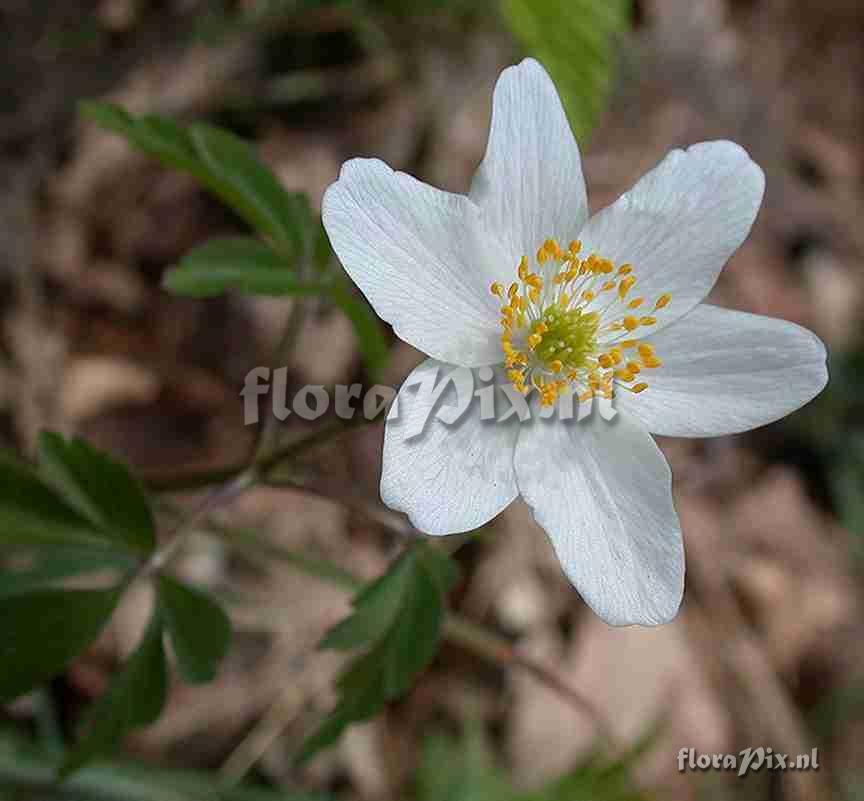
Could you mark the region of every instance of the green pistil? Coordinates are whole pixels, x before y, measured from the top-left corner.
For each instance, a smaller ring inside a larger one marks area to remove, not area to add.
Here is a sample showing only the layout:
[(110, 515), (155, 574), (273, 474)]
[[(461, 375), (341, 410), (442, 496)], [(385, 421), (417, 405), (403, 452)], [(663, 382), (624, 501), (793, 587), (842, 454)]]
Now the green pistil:
[(536, 356), (547, 365), (554, 361), (560, 361), (565, 369), (576, 370), (585, 367), (589, 356), (596, 351), (596, 336), (598, 325), (596, 318), (584, 314), (578, 309), (564, 311), (553, 305), (544, 311), (542, 319), (548, 330), (543, 335), (542, 341), (535, 350)]

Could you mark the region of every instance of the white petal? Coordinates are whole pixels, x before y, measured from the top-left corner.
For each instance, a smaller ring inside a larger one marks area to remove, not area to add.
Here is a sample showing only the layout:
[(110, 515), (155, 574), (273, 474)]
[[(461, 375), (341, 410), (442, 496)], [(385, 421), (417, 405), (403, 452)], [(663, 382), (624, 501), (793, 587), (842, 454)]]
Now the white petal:
[(533, 513), (534, 519), (548, 533), (565, 573), (588, 604), (604, 620), (613, 625), (654, 625), (670, 621), (676, 614), (683, 595), (684, 557), (680, 526), (671, 497), (671, 470), (650, 435), (638, 424), (620, 415), (608, 423), (595, 411), (586, 421), (552, 419), (523, 426), (517, 445), (515, 462), (519, 489)]
[[(437, 410), (443, 407), (459, 407), (460, 398), (452, 382), (448, 383), (437, 404), (432, 393), (409, 388), (426, 379), (434, 387), (455, 367), (429, 359), (415, 369), (400, 389), (397, 400), (388, 415), (385, 432), (381, 486), (381, 497), (385, 504), (408, 515), (414, 526), (424, 533), (438, 535), (465, 532), (483, 525), (509, 505), (517, 495), (513, 457), (519, 426), (517, 417), (505, 423), (482, 419), (477, 400), (452, 424), (438, 419)], [(472, 388), (489, 385), (478, 378), (475, 369)], [(495, 374), (497, 384), (506, 383), (506, 379), (499, 369)], [(424, 420), (427, 424), (418, 437), (411, 436)]]
[(391, 324), (399, 337), (429, 355), (456, 364), (471, 366), (501, 362), (498, 301), (488, 292), (491, 281), (496, 280), (494, 243), (481, 242), (480, 210), (466, 197), (437, 190), (403, 173), (395, 172), (378, 159), (353, 159), (343, 166), (339, 180), (329, 187), (323, 200), (322, 219), (332, 245), (346, 270), (382, 318)]
[(686, 150), (674, 150), (615, 202), (592, 217), (579, 235), (585, 254), (593, 252), (618, 264), (631, 263), (637, 281), (629, 297), (643, 296), (646, 300), (640, 313), (652, 315), (653, 305), (662, 294), (669, 293), (673, 297), (668, 306), (657, 313), (657, 330), (685, 313), (708, 294), (726, 262), (748, 235), (760, 206), (764, 189), (764, 174), (741, 147), (731, 142), (717, 141), (693, 145)]
[(827, 383), (826, 353), (824, 345), (811, 331), (786, 321), (702, 304), (648, 341), (654, 346), (663, 366), (639, 374), (650, 386), (638, 395), (618, 390), (615, 399), (619, 410), (638, 419), (653, 433), (672, 436), (715, 436), (743, 431), (772, 422), (799, 408), (817, 395)]
[(518, 65), (504, 70), (499, 79), (494, 92), (491, 128), (486, 153), (472, 183), (470, 196), (483, 210), (490, 228), (501, 239), (513, 273), (522, 255), (532, 256), (547, 238), (557, 238), (563, 247), (578, 234), (587, 219), (587, 200), (579, 150), (554, 85), (542, 66), (532, 59), (526, 59)]

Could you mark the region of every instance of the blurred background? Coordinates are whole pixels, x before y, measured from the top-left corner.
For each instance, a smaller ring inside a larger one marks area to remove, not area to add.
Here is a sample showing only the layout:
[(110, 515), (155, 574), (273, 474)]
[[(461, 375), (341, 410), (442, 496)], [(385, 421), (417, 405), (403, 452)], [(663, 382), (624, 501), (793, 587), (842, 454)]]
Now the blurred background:
[[(170, 488), (245, 458), (253, 441), (239, 394), (246, 371), (267, 361), (282, 331), (291, 300), (229, 296), (198, 302), (161, 291), (161, 275), (208, 237), (246, 231), (241, 222), (194, 184), (76, 116), (78, 99), (109, 99), (132, 110), (214, 122), (249, 138), (288, 189), (307, 192), (315, 208), (346, 157), (374, 155), (439, 187), (464, 192), (486, 145), (492, 86), (501, 69), (529, 53), (544, 60), (560, 87), (582, 147), (592, 210), (610, 203), (671, 148), (713, 138), (731, 138), (746, 147), (768, 175), (766, 200), (752, 234), (721, 275), (712, 302), (802, 323), (830, 346), (831, 383), (816, 403), (781, 422), (741, 436), (703, 441), (663, 440), (685, 533), (689, 577), (683, 611), (674, 623), (657, 629), (612, 629), (593, 616), (565, 580), (544, 535), (518, 503), (457, 552), (463, 574), (452, 603), (592, 700), (591, 715), (525, 670), (446, 646), (409, 696), (301, 769), (291, 755), (330, 707), (339, 655), (314, 650), (323, 632), (349, 610), (344, 592), (301, 574), (279, 557), (282, 547), (326, 556), (363, 577), (381, 573), (398, 549), (406, 523), (377, 504), (382, 428), (370, 425), (307, 452), (309, 492), (257, 490), (218, 514), (223, 530), (250, 529), (272, 551), (201, 533), (177, 562), (178, 571), (227, 601), (238, 634), (218, 680), (202, 687), (174, 687), (163, 718), (130, 738), (116, 764), (95, 772), (84, 789), (47, 789), (41, 757), (59, 732), (70, 733), (140, 635), (150, 599), (131, 592), (98, 644), (41, 694), (13, 704), (0, 717), (0, 799), (217, 799), (225, 782), (368, 801), (404, 798), (452, 801), (504, 798), (489, 786), (542, 787), (568, 771), (582, 778), (548, 799), (864, 800), (864, 621), (861, 614), (864, 583), (864, 353), (861, 341), (864, 225), (864, 7), (853, 0), (588, 0), (493, 3), (462, 0), (373, 1), (3, 0), (0, 4), (0, 438), (4, 447), (28, 454), (41, 427), (79, 433), (125, 459), (154, 488)], [(317, 306), (307, 318), (289, 372), (292, 385), (366, 381), (349, 321)], [(809, 773), (678, 771), (678, 749), (725, 754), (760, 745), (791, 755), (818, 749), (820, 770)], [(395, 338), (382, 382), (396, 387), (422, 356)], [(622, 750), (598, 756), (597, 732), (611, 730)], [(449, 772), (464, 778), (463, 791), (436, 789), (435, 779)]]

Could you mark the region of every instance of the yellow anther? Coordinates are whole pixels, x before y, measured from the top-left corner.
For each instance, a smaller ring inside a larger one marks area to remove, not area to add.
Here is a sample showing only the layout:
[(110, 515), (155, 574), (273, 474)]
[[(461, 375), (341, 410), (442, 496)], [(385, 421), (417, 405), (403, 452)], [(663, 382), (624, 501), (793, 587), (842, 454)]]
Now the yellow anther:
[(506, 305), (500, 308), (501, 314), (508, 318), (512, 317), (514, 310), (511, 305)]
[(497, 282), (493, 282), (490, 286), (490, 292), (494, 295), (501, 297), (503, 296), (503, 289), (501, 284)]
[(540, 298), (540, 289), (532, 286), (528, 291), (528, 296), (532, 303), (538, 303)]
[(587, 290), (582, 293), (581, 297), (583, 301), (587, 302), (591, 302), (595, 298), (595, 294), (588, 290)]
[(611, 359), (613, 364), (618, 365), (623, 359), (623, 354), (620, 348), (614, 347), (609, 351), (609, 355)]
[(547, 239), (544, 243), (544, 248), (549, 255), (558, 260), (562, 260), (564, 255), (558, 243), (555, 239)]
[(511, 382), (521, 382), (523, 377), (522, 370), (520, 369), (512, 369), (507, 372), (507, 375)]
[(634, 375), (628, 371), (623, 369), (614, 370), (613, 374), (617, 379), (625, 383), (634, 380)]
[(630, 275), (622, 279), (618, 287), (618, 294), (620, 299), (623, 299), (632, 287), (636, 280), (634, 276)]
[(532, 331), (537, 334), (545, 334), (548, 330), (548, 326), (543, 321), (539, 321), (534, 324)]
[(633, 269), (631, 264), (628, 263), (621, 266), (618, 271), (618, 275), (622, 276), (629, 275)]
[(643, 357), (642, 364), (647, 368), (657, 368), (662, 366), (662, 361), (654, 355), (649, 357)]
[(514, 297), (518, 294), (519, 288), (518, 283), (514, 282), (509, 285), (508, 291), (508, 297), (512, 299)]
[(603, 353), (598, 356), (597, 360), (601, 367), (605, 369), (609, 369), (613, 363), (611, 357), (607, 354)]
[(648, 388), (648, 383), (639, 383), (629, 388), (632, 392), (637, 394), (643, 391)]
[(562, 293), (558, 301), (559, 308), (566, 309), (570, 302), (570, 298), (569, 294), (565, 292), (566, 293)]
[(532, 334), (527, 337), (527, 342), (530, 348), (533, 350), (541, 343), (543, 338), (540, 334)]
[(577, 240), (572, 240), (569, 244), (569, 252), (574, 255), (579, 253), (581, 251), (582, 245), (581, 241)]
[(543, 289), (543, 281), (541, 277), (535, 273), (530, 273), (525, 280), (528, 285), (539, 289)]
[(620, 348), (630, 348), (634, 347), (638, 344), (636, 340), (629, 339), (627, 340), (622, 340), (617, 343)]
[(668, 305), (671, 299), (671, 294), (666, 293), (660, 296), (657, 300), (655, 304), (655, 310), (661, 309)]
[(628, 371), (634, 374), (634, 375), (640, 373), (641, 368), (638, 362), (634, 361), (629, 361), (626, 366)]
[(654, 355), (655, 351), (652, 345), (648, 343), (642, 343), (638, 345), (638, 353), (644, 358), (650, 357)]
[(556, 359), (549, 363), (550, 369), (554, 372), (559, 372), (563, 369), (563, 365), (561, 361)]
[(635, 309), (642, 305), (645, 299), (641, 297), (637, 297), (629, 302), (627, 306), (628, 309)]
[(524, 281), (528, 275), (529, 269), (528, 260), (526, 256), (522, 256), (517, 270), (518, 276), (520, 280)]
[(607, 259), (602, 259), (601, 264), (600, 271), (605, 274), (613, 273), (614, 269), (614, 265), (613, 262)]
[(615, 281), (606, 281), (601, 287), (601, 291), (608, 291), (613, 289), (617, 286)]
[(655, 317), (651, 316), (644, 316), (639, 321), (641, 325), (646, 326), (650, 326), (656, 324), (657, 321)]
[(628, 331), (632, 331), (636, 329), (639, 325), (639, 321), (634, 317), (628, 316), (623, 319), (622, 323), (624, 328)]
[(545, 246), (541, 246), (538, 250), (536, 254), (536, 261), (541, 264), (545, 263), (548, 258), (548, 254), (545, 248)]

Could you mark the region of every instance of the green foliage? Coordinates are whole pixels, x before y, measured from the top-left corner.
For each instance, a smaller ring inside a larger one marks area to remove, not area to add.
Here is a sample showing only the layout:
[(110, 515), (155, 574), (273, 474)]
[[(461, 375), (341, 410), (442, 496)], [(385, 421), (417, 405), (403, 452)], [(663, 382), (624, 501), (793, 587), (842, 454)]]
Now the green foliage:
[(393, 564), (388, 572), (358, 594), (354, 601), (354, 612), (329, 632), (320, 647), (342, 650), (361, 648), (368, 649), (352, 661), (336, 681), (340, 696), (336, 707), (318, 730), (304, 743), (298, 758), (304, 760), (336, 741), (349, 724), (369, 719), (388, 702), (404, 694), (435, 654), (445, 614), (445, 595), (456, 579), (455, 566), (447, 556), (427, 545), (418, 543), (408, 548)]
[(13, 798), (37, 797), (94, 801), (332, 801), (329, 796), (280, 790), (271, 790), (241, 785), (229, 786), (217, 776), (200, 771), (169, 769), (120, 761), (104, 761), (84, 767), (59, 786), (55, 784), (57, 763), (53, 752), (46, 752), (11, 732), (0, 729), (0, 797), (7, 799), (5, 792), (11, 790)]
[(164, 286), (174, 293), (196, 297), (206, 297), (232, 290), (259, 295), (318, 295), (325, 296), (348, 317), (354, 328), (364, 363), (373, 374), (384, 364), (388, 348), (378, 320), (368, 307), (337, 280), (310, 281), (302, 277), (309, 265), (324, 273), (332, 264), (332, 252), (321, 225), (314, 220), (306, 195), (286, 192), (271, 171), (257, 157), (250, 145), (230, 132), (201, 123), (184, 127), (167, 118), (153, 115), (134, 116), (116, 105), (92, 102), (81, 103), (81, 115), (126, 138), (133, 145), (166, 164), (189, 174), (233, 209), (267, 239), (266, 244), (247, 237), (216, 239), (195, 249), (164, 277)]
[(249, 144), (227, 131), (203, 124), (194, 124), (186, 128), (167, 118), (154, 115), (134, 116), (117, 105), (85, 101), (81, 106), (81, 115), (120, 135), (144, 152), (175, 168), (190, 174), (273, 242), (274, 246), (287, 256), (297, 259), (303, 258), (311, 223), (308, 202), (303, 195), (286, 192), (272, 173), (257, 157)]
[(296, 273), (287, 266), (283, 258), (266, 244), (255, 239), (246, 237), (213, 239), (189, 252), (182, 260), (178, 267), (168, 272), (164, 278), (164, 286), (177, 294), (198, 297), (214, 296), (234, 289), (245, 294), (277, 296), (281, 295), (318, 294), (322, 292), (321, 285), (302, 283)]
[(610, 760), (600, 755), (594, 756), (572, 770), (537, 789), (525, 792), (512, 787), (492, 756), (480, 723), (468, 723), (462, 738), (456, 739), (438, 734), (427, 739), (417, 779), (417, 801), (577, 801), (584, 798), (593, 801), (649, 801), (651, 796), (637, 788), (632, 776), (632, 768), (653, 741), (653, 733), (617, 759)]
[(180, 583), (164, 574), (158, 578), (158, 593), (167, 632), (170, 636), (179, 671), (185, 681), (192, 684), (209, 682), (216, 676), (219, 664), (227, 652), (231, 638), (231, 625), (227, 616), (220, 606), (201, 591)]
[(38, 471), (7, 457), (0, 460), (0, 545), (28, 547), (79, 545), (83, 547), (112, 548), (138, 555), (149, 553), (155, 542), (154, 525), (145, 496), (126, 468), (80, 440), (65, 441), (57, 434), (44, 434), (40, 440), (40, 462)]
[(428, 738), (424, 745), (423, 756), (417, 777), (417, 801), (514, 801), (515, 793), (494, 761), (482, 728), (478, 723), (469, 723), (461, 741), (441, 735), (434, 735)]
[(135, 560), (130, 555), (110, 550), (103, 550), (88, 547), (83, 549), (66, 546), (55, 546), (49, 549), (39, 549), (34, 552), (28, 549), (22, 549), (18, 555), (24, 558), (17, 568), (0, 573), (0, 598), (55, 585), (67, 578), (105, 570), (129, 572), (135, 565)]
[(4, 634), (0, 640), (0, 704), (15, 698), (55, 675), (71, 660), (80, 654), (98, 635), (111, 615), (120, 595), (119, 590), (73, 590), (44, 589), (3, 598), (0, 604), (0, 630)]
[(128, 573), (155, 548), (155, 525), (146, 496), (127, 468), (80, 439), (66, 440), (57, 434), (45, 432), (40, 436), (38, 470), (7, 457), (0, 462), (0, 541), (7, 551), (26, 557), (22, 567), (0, 573), (0, 596), (3, 600), (0, 618), (5, 639), (0, 646), (0, 702), (29, 691), (59, 672), (99, 634), (119, 599), (120, 589), (66, 591), (52, 586), (64, 579), (108, 568)]
[(160, 611), (156, 608), (141, 642), (120, 673), (115, 676), (108, 690), (99, 700), (91, 711), (86, 734), (68, 754), (60, 768), (59, 775), (63, 777), (73, 772), (89, 761), (113, 750), (124, 735), (134, 727), (147, 725), (156, 720), (164, 707), (167, 694), (167, 670), (163, 645), (163, 626)]
[(98, 451), (82, 439), (65, 440), (60, 434), (44, 431), (39, 438), (39, 471), (43, 479), (72, 507), (110, 540), (114, 540), (132, 550), (150, 552), (155, 544), (155, 525), (148, 501), (141, 487), (125, 466)]
[[(15, 462), (8, 458), (1, 458), (0, 463), (0, 544), (4, 549), (14, 546), (24, 546), (37, 547), (55, 545), (77, 544), (82, 547), (103, 547), (106, 543), (106, 536), (104, 531), (96, 527), (73, 508), (36, 474), (29, 466)], [(109, 545), (112, 539), (109, 535)]]
[[(38, 687), (60, 671), (96, 638), (109, 619), (123, 590), (155, 548), (155, 524), (147, 496), (126, 467), (79, 439), (68, 440), (47, 431), (40, 436), (38, 470), (8, 458), (0, 461), (0, 542), (15, 565), (0, 575), (0, 704)], [(129, 729), (155, 721), (165, 703), (167, 672), (162, 640), (165, 632), (169, 633), (182, 677), (192, 683), (212, 680), (230, 643), (231, 625), (221, 608), (201, 592), (158, 574), (158, 603), (144, 639), (90, 713), (86, 735), (66, 759), (62, 770), (65, 775), (117, 744)], [(105, 570), (114, 572), (114, 586), (109, 589), (65, 589), (55, 586), (67, 578)]]
[(614, 71), (614, 40), (628, 29), (630, 14), (630, 0), (502, 0), (503, 16), (510, 30), (530, 54), (542, 62), (555, 82), (577, 139), (582, 140), (588, 136), (607, 101)]

